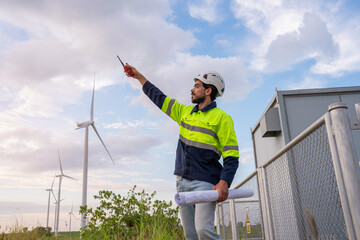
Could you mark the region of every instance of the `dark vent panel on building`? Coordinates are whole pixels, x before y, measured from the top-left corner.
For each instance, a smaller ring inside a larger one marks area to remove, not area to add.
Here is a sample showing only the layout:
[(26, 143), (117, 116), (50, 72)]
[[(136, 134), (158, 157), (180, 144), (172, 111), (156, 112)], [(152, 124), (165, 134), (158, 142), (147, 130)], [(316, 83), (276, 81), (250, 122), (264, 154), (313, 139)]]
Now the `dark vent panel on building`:
[(280, 121), (279, 115), (278, 108), (269, 108), (268, 110), (263, 117), (260, 122), (260, 125), (262, 137), (274, 137), (280, 134), (281, 130)]

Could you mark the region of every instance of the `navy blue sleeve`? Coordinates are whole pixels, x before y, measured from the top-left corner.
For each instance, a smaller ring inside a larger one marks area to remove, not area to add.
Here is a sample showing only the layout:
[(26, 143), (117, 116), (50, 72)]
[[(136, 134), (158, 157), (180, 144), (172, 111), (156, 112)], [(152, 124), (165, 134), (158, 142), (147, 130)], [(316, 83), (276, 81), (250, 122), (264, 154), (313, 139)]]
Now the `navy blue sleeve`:
[(161, 109), (163, 104), (166, 97), (166, 95), (159, 89), (149, 81), (147, 81), (143, 86), (142, 88), (144, 93), (149, 97), (152, 102), (153, 102)]
[(220, 179), (224, 180), (229, 184), (229, 188), (230, 187), (239, 164), (239, 158), (237, 157), (230, 156), (223, 159), (223, 163), (224, 167), (222, 172), (221, 175)]

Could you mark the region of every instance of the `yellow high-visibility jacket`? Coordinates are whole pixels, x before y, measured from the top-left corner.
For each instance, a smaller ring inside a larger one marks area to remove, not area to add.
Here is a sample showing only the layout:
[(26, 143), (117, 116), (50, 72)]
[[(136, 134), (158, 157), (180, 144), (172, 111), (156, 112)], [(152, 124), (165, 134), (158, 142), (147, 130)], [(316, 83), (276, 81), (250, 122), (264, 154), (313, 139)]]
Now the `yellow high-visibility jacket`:
[[(177, 148), (174, 174), (180, 176), (192, 179), (209, 182), (215, 185), (221, 180), (225, 180), (230, 186), (238, 166), (239, 153), (237, 140), (232, 119), (228, 114), (216, 107), (216, 101), (199, 110), (197, 104), (195, 107), (181, 104), (177, 101), (165, 95), (154, 85), (148, 81), (143, 86), (144, 92), (159, 108), (171, 118), (177, 122), (180, 127), (179, 134), (179, 139)], [(221, 155), (223, 158), (223, 167), (219, 162)]]

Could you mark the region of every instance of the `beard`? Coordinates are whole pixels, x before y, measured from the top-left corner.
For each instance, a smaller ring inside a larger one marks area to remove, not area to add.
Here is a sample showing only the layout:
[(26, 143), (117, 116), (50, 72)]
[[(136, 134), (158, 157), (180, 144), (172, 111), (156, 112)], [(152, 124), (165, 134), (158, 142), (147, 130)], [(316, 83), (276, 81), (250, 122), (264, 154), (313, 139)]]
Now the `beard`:
[(197, 96), (194, 94), (192, 94), (192, 103), (197, 104), (199, 104), (205, 101), (205, 95)]

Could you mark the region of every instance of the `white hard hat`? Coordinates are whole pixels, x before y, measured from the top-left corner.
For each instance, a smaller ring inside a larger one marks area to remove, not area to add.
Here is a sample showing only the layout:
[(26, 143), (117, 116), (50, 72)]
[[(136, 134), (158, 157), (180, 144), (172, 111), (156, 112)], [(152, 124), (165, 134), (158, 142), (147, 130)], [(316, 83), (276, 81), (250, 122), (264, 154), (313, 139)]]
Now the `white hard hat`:
[(221, 97), (224, 93), (225, 87), (225, 83), (223, 78), (218, 72), (214, 71), (205, 71), (205, 72), (198, 74), (194, 79), (194, 81), (199, 80), (206, 84), (209, 84), (215, 86), (218, 91), (216, 98), (217, 97)]

